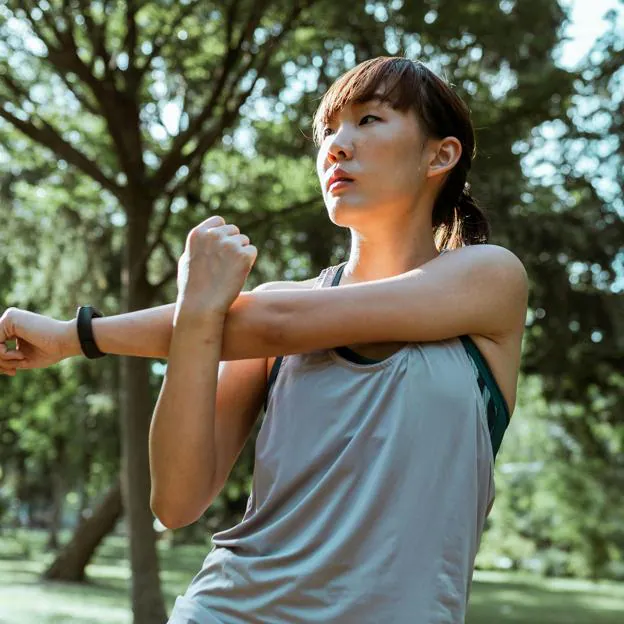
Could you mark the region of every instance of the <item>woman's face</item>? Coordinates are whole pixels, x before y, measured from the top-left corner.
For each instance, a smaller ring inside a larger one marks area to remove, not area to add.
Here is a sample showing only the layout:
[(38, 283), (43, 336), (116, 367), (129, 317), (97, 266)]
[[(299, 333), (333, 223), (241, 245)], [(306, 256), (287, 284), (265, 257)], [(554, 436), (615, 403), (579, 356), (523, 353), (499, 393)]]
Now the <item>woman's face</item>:
[[(424, 181), (427, 164), (424, 135), (420, 129), (414, 111), (397, 111), (381, 100), (374, 99), (363, 103), (351, 103), (338, 112), (323, 129), (323, 137), (317, 158), (317, 170), (325, 202), (332, 222), (342, 226), (357, 226), (374, 214), (378, 217), (384, 215), (399, 216), (414, 207)], [(350, 179), (344, 182), (334, 181), (336, 176)]]

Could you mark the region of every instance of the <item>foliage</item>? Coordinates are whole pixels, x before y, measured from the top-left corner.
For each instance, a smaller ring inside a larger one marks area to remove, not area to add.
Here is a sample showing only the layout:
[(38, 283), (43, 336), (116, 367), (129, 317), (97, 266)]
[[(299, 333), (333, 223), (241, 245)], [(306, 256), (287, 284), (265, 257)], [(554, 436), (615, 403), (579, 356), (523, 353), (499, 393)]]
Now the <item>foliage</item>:
[[(605, 575), (624, 550), (621, 513), (623, 380), (618, 364), (623, 345), (621, 283), (623, 229), (621, 195), (622, 147), (622, 37), (615, 24), (579, 71), (562, 70), (552, 58), (566, 16), (556, 0), (490, 3), (480, 0), (361, 2), (348, 9), (329, 0), (232, 2), (78, 1), (19, 2), (7, 0), (0, 8), (0, 206), (6, 226), (0, 232), (0, 300), (67, 319), (78, 302), (92, 300), (110, 313), (126, 309), (133, 287), (146, 287), (145, 302), (155, 304), (173, 300), (176, 263), (189, 228), (215, 212), (238, 224), (261, 250), (249, 286), (272, 279), (303, 279), (347, 255), (348, 235), (327, 220), (318, 190), (310, 125), (320, 95), (339, 73), (371, 55), (400, 53), (421, 59), (449, 79), (470, 104), (478, 138), (478, 155), (470, 181), (490, 214), (496, 242), (509, 247), (526, 263), (532, 285), (523, 366), (522, 398), (498, 462), (498, 498), (490, 523), (490, 566), (502, 555), (521, 567), (542, 554), (544, 573)], [(24, 501), (44, 500), (52, 471), (63, 472), (68, 493), (86, 485), (90, 496), (102, 490), (118, 469), (119, 372), (113, 360), (94, 364), (74, 362), (0, 382), (0, 483)], [(212, 529), (229, 522), (243, 511), (253, 459), (253, 439), (205, 522)], [(155, 399), (164, 366), (152, 366), (149, 396)], [(130, 246), (128, 233), (139, 221), (145, 230)]]

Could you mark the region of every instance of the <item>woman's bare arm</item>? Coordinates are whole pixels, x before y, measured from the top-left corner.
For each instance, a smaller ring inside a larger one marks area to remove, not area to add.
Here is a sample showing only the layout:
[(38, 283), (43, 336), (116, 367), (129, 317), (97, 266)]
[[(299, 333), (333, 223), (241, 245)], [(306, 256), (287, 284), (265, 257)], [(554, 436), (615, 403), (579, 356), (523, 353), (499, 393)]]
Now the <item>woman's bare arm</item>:
[(215, 436), (215, 402), (224, 317), (217, 313), (200, 324), (180, 321), (172, 335), (169, 364), (154, 411), (150, 426), (149, 445), (151, 484), (151, 508), (164, 525), (170, 528), (182, 526), (194, 521), (204, 510), (207, 503), (212, 500), (217, 466)]
[[(520, 262), (507, 250), (487, 244), (456, 250), (400, 276), (330, 289), (288, 289), (241, 293), (229, 310), (225, 323), (221, 360), (232, 360), (265, 357), (358, 343), (394, 341), (424, 342), (441, 340), (466, 334), (479, 334), (495, 340), (524, 326), (527, 290), (526, 275)], [(155, 357), (167, 357), (172, 328), (173, 306), (161, 307), (93, 321), (94, 335), (100, 350), (109, 353)], [(73, 353), (77, 355), (80, 351), (73, 327)]]
[[(527, 277), (521, 262), (506, 249), (490, 245), (479, 245), (455, 250), (401, 275), (369, 282), (325, 289), (291, 288), (241, 293), (229, 308), (223, 333), (221, 360), (237, 360), (303, 352), (351, 344), (400, 341), (413, 342), (436, 341), (467, 334), (484, 336), (497, 342), (523, 330), (525, 320), (527, 297)], [(173, 328), (173, 304), (93, 321), (94, 337), (101, 351), (114, 354), (164, 358), (168, 356)], [(9, 316), (2, 331), (8, 336), (23, 336), (27, 342), (31, 333), (44, 343), (52, 341), (61, 354), (54, 361), (81, 353), (74, 320), (63, 323), (62, 338), (58, 338), (57, 321), (17, 310), (21, 326), (12, 330)], [(32, 367), (27, 361), (20, 368)]]
[[(175, 304), (161, 306), (114, 316), (93, 319), (92, 324), (95, 341), (101, 351), (108, 354), (166, 359), (169, 355), (170, 344), (174, 328), (173, 324)], [(255, 293), (242, 293), (230, 308), (223, 334), (222, 360), (234, 360), (281, 355), (276, 350), (276, 346), (271, 344), (275, 331), (271, 328), (270, 307), (271, 302)], [(67, 356), (81, 355), (81, 351), (76, 328), (76, 320), (67, 321), (65, 336), (67, 345), (64, 351)]]
[[(93, 319), (92, 324), (95, 341), (101, 351), (111, 354), (155, 358), (168, 358), (173, 329), (173, 322), (175, 303), (156, 307), (108, 317)], [(71, 338), (71, 355), (78, 355), (82, 352), (77, 338), (76, 321), (69, 321), (68, 334)]]

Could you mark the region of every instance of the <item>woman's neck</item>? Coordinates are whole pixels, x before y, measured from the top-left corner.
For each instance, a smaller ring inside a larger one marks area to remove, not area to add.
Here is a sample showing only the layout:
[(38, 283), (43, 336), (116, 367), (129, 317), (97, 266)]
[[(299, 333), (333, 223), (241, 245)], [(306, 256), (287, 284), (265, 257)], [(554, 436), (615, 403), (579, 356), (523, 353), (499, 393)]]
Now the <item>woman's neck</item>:
[(341, 285), (377, 280), (398, 275), (418, 267), (439, 255), (434, 240), (431, 222), (427, 224), (410, 223), (406, 228), (405, 223), (392, 227), (377, 227), (366, 234), (351, 227), (351, 247), (348, 261), (341, 279)]

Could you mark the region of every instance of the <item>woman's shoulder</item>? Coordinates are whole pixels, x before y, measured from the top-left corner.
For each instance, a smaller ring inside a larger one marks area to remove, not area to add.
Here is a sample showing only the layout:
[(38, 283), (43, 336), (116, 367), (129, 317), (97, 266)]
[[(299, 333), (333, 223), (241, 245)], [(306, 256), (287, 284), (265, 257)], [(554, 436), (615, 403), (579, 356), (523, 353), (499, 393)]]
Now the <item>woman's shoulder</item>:
[(512, 251), (500, 245), (486, 243), (488, 244), (481, 244), (469, 245), (449, 250), (444, 250), (440, 255), (449, 258), (460, 258), (464, 261), (471, 261), (485, 263), (490, 266), (495, 266), (502, 267), (506, 270), (522, 274), (526, 273), (523, 263)]

